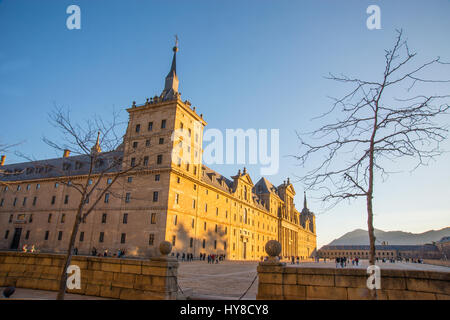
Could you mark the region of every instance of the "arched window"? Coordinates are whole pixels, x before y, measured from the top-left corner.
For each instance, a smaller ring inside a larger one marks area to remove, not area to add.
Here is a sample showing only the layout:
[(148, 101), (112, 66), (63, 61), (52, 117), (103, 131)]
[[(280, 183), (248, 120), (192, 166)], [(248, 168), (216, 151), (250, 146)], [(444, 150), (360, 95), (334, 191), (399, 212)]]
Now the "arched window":
[(248, 209), (244, 208), (244, 223), (247, 224), (247, 210)]
[(245, 187), (244, 190), (244, 199), (247, 200), (247, 187)]

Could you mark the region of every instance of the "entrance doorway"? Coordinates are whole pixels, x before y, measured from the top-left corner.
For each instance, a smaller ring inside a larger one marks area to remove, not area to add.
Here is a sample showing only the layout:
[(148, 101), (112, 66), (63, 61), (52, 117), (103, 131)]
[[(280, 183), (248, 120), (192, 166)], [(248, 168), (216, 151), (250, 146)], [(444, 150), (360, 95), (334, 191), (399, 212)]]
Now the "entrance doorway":
[(20, 241), (21, 234), (22, 230), (22, 228), (15, 228), (15, 232), (13, 238), (10, 248), (11, 249), (18, 249)]

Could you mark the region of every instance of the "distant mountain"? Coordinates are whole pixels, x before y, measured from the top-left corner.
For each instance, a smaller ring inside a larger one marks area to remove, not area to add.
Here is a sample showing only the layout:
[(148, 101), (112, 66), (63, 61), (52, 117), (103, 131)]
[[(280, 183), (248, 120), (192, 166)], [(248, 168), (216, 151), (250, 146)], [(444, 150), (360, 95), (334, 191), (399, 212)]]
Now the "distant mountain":
[[(390, 231), (386, 232), (381, 230), (375, 229), (376, 245), (381, 245), (381, 242), (385, 241), (390, 245), (418, 245), (427, 243), (431, 243), (434, 241), (438, 241), (445, 236), (450, 236), (450, 226), (439, 230), (432, 230), (422, 233), (414, 234), (414, 233), (399, 231)], [(360, 229), (355, 230), (347, 233), (341, 237), (332, 241), (327, 245), (368, 245), (369, 243), (368, 231)]]

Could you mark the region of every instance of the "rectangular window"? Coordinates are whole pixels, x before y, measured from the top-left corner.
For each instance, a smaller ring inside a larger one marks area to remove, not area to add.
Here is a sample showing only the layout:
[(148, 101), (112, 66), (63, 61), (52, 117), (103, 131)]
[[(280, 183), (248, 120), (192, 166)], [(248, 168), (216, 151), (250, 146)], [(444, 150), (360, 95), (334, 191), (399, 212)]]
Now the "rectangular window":
[(207, 204), (205, 204), (205, 212), (207, 212)]
[(164, 120), (166, 119), (162, 120), (161, 125), (161, 129), (167, 128), (166, 127), (166, 120)]
[(0, 201), (0, 207), (2, 207), (4, 203), (4, 199), (3, 197)]
[(24, 197), (23, 202), (23, 206), (25, 206), (26, 205), (27, 197)]
[(12, 223), (13, 218), (13, 214), (11, 214), (9, 218), (9, 223)]
[(35, 206), (37, 202), (37, 197), (34, 197), (33, 200), (32, 205)]
[(105, 193), (104, 203), (108, 203), (109, 201), (109, 193)]
[(61, 231), (59, 231), (58, 236), (58, 241), (62, 240), (62, 238), (63, 232)]
[(46, 231), (45, 234), (44, 240), (48, 240), (49, 236), (49, 231)]
[(218, 227), (216, 223), (215, 228), (215, 233), (219, 232), (218, 231)]
[(14, 206), (16, 206), (17, 200), (17, 198), (14, 198), (13, 205)]
[(164, 156), (160, 155), (157, 155), (157, 164), (162, 164), (162, 157)]
[(68, 204), (69, 199), (69, 195), (66, 195), (64, 200), (64, 204)]
[(104, 232), (100, 232), (99, 238), (99, 242), (101, 242), (101, 244), (104, 240)]
[(172, 246), (175, 246), (176, 244), (176, 237), (174, 234), (172, 237)]
[(107, 184), (111, 184), (112, 182), (112, 178), (108, 178), (107, 180)]
[(52, 215), (53, 214), (49, 214), (48, 217), (48, 223), (51, 223)]
[(140, 131), (140, 124), (137, 124), (135, 129), (136, 133), (139, 133)]
[(191, 227), (194, 228), (195, 220), (193, 219), (192, 218)]
[(214, 240), (214, 249), (218, 248), (217, 247), (217, 240)]
[(104, 213), (102, 215), (102, 224), (105, 224), (107, 219), (107, 215), (108, 214)]
[(123, 218), (123, 224), (127, 224), (128, 217), (128, 213), (124, 213)]
[(132, 177), (128, 177), (127, 182), (130, 183), (132, 182), (133, 178)]
[(157, 202), (158, 200), (158, 191), (154, 191), (153, 194), (153, 202)]
[(64, 223), (65, 221), (65, 216), (64, 212), (61, 216), (61, 223)]
[(194, 247), (193, 246), (193, 238), (190, 238), (190, 248)]
[(154, 242), (155, 236), (154, 234), (149, 234), (149, 245), (152, 246), (153, 246)]
[(136, 159), (135, 158), (131, 158), (131, 165), (130, 163), (131, 167), (133, 167), (135, 166)]
[(9, 230), (6, 230), (5, 234), (4, 239), (7, 239), (9, 235)]
[(224, 242), (224, 250), (228, 249), (227, 248), (227, 242)]
[(28, 240), (30, 235), (30, 230), (27, 230), (25, 237), (26, 240)]
[(128, 203), (129, 203), (131, 198), (131, 194), (130, 193), (126, 193), (125, 202)]
[(175, 196), (175, 204), (179, 204), (179, 194), (176, 193)]
[(138, 147), (138, 143), (139, 142), (135, 141), (133, 143), (133, 148), (137, 149), (136, 148)]
[(143, 165), (146, 166), (148, 166), (149, 158), (150, 157), (146, 156), (145, 155)]
[(33, 219), (33, 214), (30, 214), (29, 219), (29, 223), (32, 223)]
[(173, 222), (173, 223), (176, 227), (177, 223), (177, 215), (174, 215)]
[(164, 144), (164, 138), (159, 138), (159, 144)]
[(79, 241), (82, 242), (84, 241), (84, 232), (80, 232), (80, 234)]
[(192, 206), (195, 210), (196, 205), (196, 201), (194, 198), (193, 200)]
[(195, 165), (193, 169), (193, 174), (196, 175), (197, 173), (197, 168)]
[(204, 222), (204, 230), (206, 230), (207, 224), (208, 223)]
[(155, 177), (155, 181), (160, 181), (160, 174), (156, 174)]
[(156, 213), (152, 213), (151, 216), (151, 224), (156, 224)]
[(127, 234), (123, 233), (121, 235), (121, 244), (125, 243), (126, 239), (126, 235)]
[(148, 125), (148, 131), (152, 131), (153, 126), (153, 122), (149, 122)]
[(147, 139), (145, 144), (147, 148), (148, 147), (150, 146), (150, 139)]
[(205, 249), (206, 244), (206, 240), (204, 239), (203, 238), (202, 244), (202, 248)]
[(36, 187), (36, 189), (39, 189), (40, 188), (40, 184), (37, 184)]

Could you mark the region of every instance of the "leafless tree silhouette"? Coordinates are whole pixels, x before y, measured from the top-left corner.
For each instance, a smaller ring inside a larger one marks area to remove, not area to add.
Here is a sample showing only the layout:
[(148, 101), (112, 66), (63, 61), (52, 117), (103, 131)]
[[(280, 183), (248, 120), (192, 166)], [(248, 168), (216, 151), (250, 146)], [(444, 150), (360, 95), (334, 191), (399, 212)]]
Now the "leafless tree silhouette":
[[(123, 153), (115, 152), (122, 142), (122, 138), (115, 131), (119, 124), (117, 114), (113, 112), (111, 122), (106, 122), (96, 116), (82, 124), (77, 124), (72, 121), (69, 110), (56, 107), (49, 115), (49, 121), (62, 135), (60, 141), (44, 137), (43, 141), (51, 147), (57, 150), (69, 150), (75, 154), (85, 156), (80, 161), (87, 169), (83, 174), (82, 179), (76, 179), (65, 174), (61, 174), (60, 182), (76, 190), (80, 195), (75, 218), (63, 268), (61, 274), (59, 291), (57, 296), (57, 300), (63, 300), (66, 291), (67, 269), (70, 265), (76, 238), (80, 224), (96, 207), (105, 195), (120, 178), (133, 170), (137, 170), (141, 167), (142, 159), (138, 158), (133, 165), (122, 167)], [(108, 183), (104, 183), (106, 179), (109, 179)]]
[(311, 132), (301, 134), (297, 133), (300, 143), (300, 153), (294, 156), (303, 167), (312, 162), (312, 167), (300, 179), (307, 188), (322, 191), (322, 200), (333, 206), (342, 200), (363, 197), (366, 201), (368, 230), (370, 243), (370, 264), (375, 264), (375, 240), (373, 222), (373, 197), (376, 178), (384, 179), (393, 171), (389, 171), (389, 162), (394, 163), (400, 158), (412, 158), (415, 162), (412, 170), (422, 165), (427, 165), (429, 161), (442, 154), (440, 143), (447, 137), (448, 127), (439, 122), (438, 118), (448, 115), (449, 105), (449, 94), (430, 94), (429, 92), (441, 90), (448, 93), (450, 80), (439, 80), (426, 78), (426, 73), (436, 68), (445, 68), (449, 64), (443, 62), (438, 58), (419, 64), (415, 63), (416, 53), (411, 52), (401, 30), (397, 30), (396, 41), (391, 50), (385, 50), (385, 67), (380, 79), (366, 80), (330, 74), (328, 79), (351, 86), (351, 90), (341, 98), (333, 100), (333, 104), (330, 110), (317, 118), (326, 119), (333, 115), (334, 120), (326, 120), (326, 124)]

